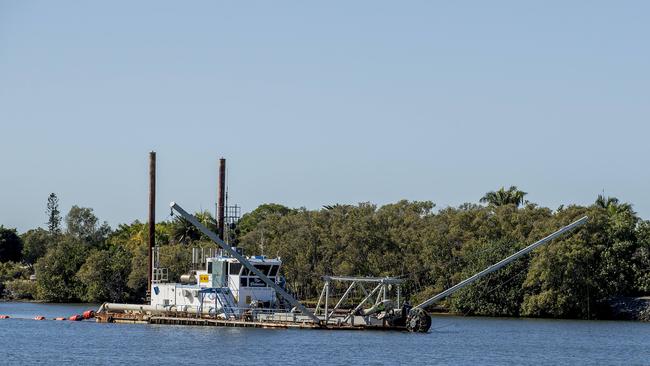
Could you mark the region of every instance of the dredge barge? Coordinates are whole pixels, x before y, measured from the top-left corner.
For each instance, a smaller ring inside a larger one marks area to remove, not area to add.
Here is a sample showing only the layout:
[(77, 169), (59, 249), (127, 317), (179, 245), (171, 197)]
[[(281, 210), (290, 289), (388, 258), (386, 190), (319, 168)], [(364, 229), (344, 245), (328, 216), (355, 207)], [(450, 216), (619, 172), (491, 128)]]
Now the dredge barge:
[[(428, 332), (431, 325), (431, 319), (424, 309), (490, 273), (496, 271), (540, 246), (585, 223), (588, 217), (582, 218), (536, 242), (416, 306), (401, 301), (400, 294), (402, 279), (330, 276), (322, 277), (325, 281), (316, 309), (309, 309), (290, 294), (279, 274), (283, 262), (278, 258), (271, 259), (261, 256), (247, 257), (239, 250), (231, 246), (178, 205), (172, 202), (170, 207), (222, 248), (216, 254), (205, 259), (204, 268), (184, 277), (186, 283), (165, 283), (162, 273), (153, 273), (151, 280), (151, 303), (146, 305), (104, 303), (96, 313), (96, 321), (107, 323), (139, 323), (274, 328), (325, 329), (340, 329), (357, 330), (366, 329)], [(339, 309), (354, 288), (362, 290), (365, 296), (347, 312)], [(334, 306), (330, 302), (330, 284), (336, 281), (348, 284), (347, 289)], [(369, 291), (367, 285), (374, 286)]]

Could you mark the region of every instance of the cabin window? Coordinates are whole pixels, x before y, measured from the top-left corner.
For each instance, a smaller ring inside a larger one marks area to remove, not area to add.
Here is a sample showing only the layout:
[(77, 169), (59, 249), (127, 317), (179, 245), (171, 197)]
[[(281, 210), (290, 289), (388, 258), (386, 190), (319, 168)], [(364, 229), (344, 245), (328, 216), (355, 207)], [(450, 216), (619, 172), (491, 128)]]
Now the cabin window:
[(240, 287), (248, 287), (248, 279), (246, 278), (240, 278)]
[(269, 276), (274, 277), (272, 276), (276, 276), (279, 268), (279, 266), (275, 265), (273, 267), (272, 265), (270, 272), (269, 271)]
[(257, 265), (256, 268), (260, 270), (264, 275), (268, 276), (269, 274), (270, 265)]
[(245, 276), (249, 276), (250, 274), (250, 273), (249, 269), (244, 267), (242, 270), (242, 274), (240, 275)]
[(212, 267), (213, 263), (212, 262), (208, 262), (207, 267), (207, 272), (208, 274), (212, 274)]
[(241, 263), (230, 263), (229, 273), (232, 275), (239, 275), (239, 273), (241, 269), (242, 266)]

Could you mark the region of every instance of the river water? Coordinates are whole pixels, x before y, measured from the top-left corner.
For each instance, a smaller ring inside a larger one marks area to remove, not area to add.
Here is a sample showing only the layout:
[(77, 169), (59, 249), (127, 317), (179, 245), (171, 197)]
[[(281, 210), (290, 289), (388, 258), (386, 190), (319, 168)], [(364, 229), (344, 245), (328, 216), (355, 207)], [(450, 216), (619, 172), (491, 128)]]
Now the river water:
[(11, 319), (0, 319), (0, 364), (52, 364), (114, 365), (118, 364), (215, 365), (355, 365), (359, 364), (382, 365), (425, 365), (442, 364), (467, 365), (650, 365), (650, 324), (633, 322), (545, 320), (435, 316), (429, 334), (371, 331), (283, 330), (155, 325), (98, 324), (93, 321), (34, 321), (33, 316), (40, 315), (50, 318), (78, 314), (94, 306), (73, 304), (0, 303), (0, 314), (9, 315)]

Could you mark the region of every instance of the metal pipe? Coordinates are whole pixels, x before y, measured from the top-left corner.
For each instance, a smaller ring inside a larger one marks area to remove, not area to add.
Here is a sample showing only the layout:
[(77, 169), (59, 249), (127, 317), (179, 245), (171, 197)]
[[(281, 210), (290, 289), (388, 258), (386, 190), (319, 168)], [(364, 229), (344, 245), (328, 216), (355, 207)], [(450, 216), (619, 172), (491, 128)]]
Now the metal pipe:
[(382, 284), (378, 284), (353, 310), (353, 311), (344, 318), (343, 322), (345, 322), (359, 310), (371, 296), (381, 288)]
[(321, 294), (320, 294), (318, 302), (314, 312), (316, 314), (318, 314), (319, 309), (326, 289), (326, 285), (325, 283), (322, 289)]
[(181, 306), (171, 305), (166, 306), (154, 305), (127, 304), (113, 303), (103, 303), (97, 312), (97, 313), (110, 312), (138, 312), (154, 314), (160, 314), (172, 311), (177, 311), (181, 308), (186, 312), (196, 311), (205, 314), (210, 313), (211, 308), (202, 308), (202, 306), (186, 305)]
[(542, 239), (530, 245), (508, 257), (496, 263), (466, 279), (448, 289), (418, 305), (414, 308), (422, 308), (431, 305), (452, 294), (466, 286), (476, 281), (482, 277), (503, 267), (513, 261), (525, 255), (538, 247), (587, 222), (588, 218), (589, 217), (585, 216), (562, 228)]
[(322, 276), (323, 281), (329, 281), (333, 280), (338, 281), (345, 281), (352, 282), (350, 281), (361, 282), (379, 283), (392, 284), (402, 283), (406, 280), (392, 277), (362, 277), (340, 276)]
[(152, 251), (155, 244), (155, 198), (156, 194), (155, 190), (156, 182), (155, 184), (156, 176), (156, 151), (150, 151), (149, 168), (149, 196), (148, 241), (148, 267), (147, 276), (148, 280), (147, 293), (147, 298), (150, 298), (151, 294), (151, 287), (153, 276)]
[(194, 216), (188, 213), (181, 207), (173, 202), (169, 206), (179, 213), (184, 218), (194, 225), (200, 231), (217, 244), (231, 256), (236, 259), (246, 268), (258, 277), (269, 286), (273, 288), (278, 293), (290, 303), (304, 314), (311, 318), (315, 322), (320, 324), (321, 320), (303, 305), (273, 281), (270, 280), (267, 276), (254, 266), (243, 256), (238, 253), (230, 246), (197, 220)]
[(221, 240), (225, 240), (224, 236), (225, 218), (225, 192), (226, 170), (226, 158), (220, 158), (219, 163), (219, 174), (218, 197), (217, 217), (218, 231), (218, 235)]
[(126, 304), (110, 303), (104, 303), (97, 312), (100, 313), (106, 311), (120, 312), (121, 311), (132, 311), (153, 312), (163, 312), (166, 310), (163, 308), (158, 308), (157, 306), (153, 305)]

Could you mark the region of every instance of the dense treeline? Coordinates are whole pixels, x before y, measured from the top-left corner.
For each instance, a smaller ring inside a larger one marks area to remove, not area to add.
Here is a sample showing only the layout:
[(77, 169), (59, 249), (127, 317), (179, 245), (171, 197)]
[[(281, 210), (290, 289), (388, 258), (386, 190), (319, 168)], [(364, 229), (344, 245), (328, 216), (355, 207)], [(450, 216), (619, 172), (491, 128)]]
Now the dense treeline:
[[(53, 194), (49, 197), (47, 206), (48, 220), (47, 229), (40, 228), (29, 230), (19, 236), (14, 229), (0, 228), (0, 294), (9, 299), (33, 299), (52, 302), (100, 302), (104, 301), (121, 302), (131, 301), (140, 302), (145, 300), (147, 285), (147, 245), (148, 225), (137, 221), (129, 225), (121, 225), (114, 231), (105, 223), (100, 223), (91, 208), (73, 206), (63, 220), (58, 210), (58, 198)], [(171, 280), (177, 279), (188, 270), (191, 250), (189, 246), (215, 247), (186, 221), (177, 219), (156, 225), (156, 242), (163, 246), (161, 257), (161, 266), (169, 268)], [(215, 229), (217, 225), (208, 213), (198, 213), (197, 217), (210, 228)], [(65, 221), (65, 230), (60, 226)]]
[(457, 208), (447, 208), (434, 213), (432, 203), (402, 201), (380, 207), (365, 203), (356, 206), (336, 205), (319, 211), (289, 210), (277, 205), (264, 205), (241, 219), (242, 245), (250, 251), (260, 252), (263, 237), (265, 254), (281, 255), (286, 263), (285, 272), (292, 288), (304, 297), (316, 297), (321, 274), (392, 276), (403, 276), (409, 279), (406, 291), (412, 302), (424, 299), (447, 288), (584, 215), (591, 217), (588, 224), (569, 235), (537, 250), (532, 254), (489, 276), (452, 297), (446, 304), (452, 311), (468, 314), (490, 315), (572, 317), (584, 318), (598, 316), (599, 302), (613, 296), (630, 296), (650, 293), (650, 222), (640, 220), (629, 205), (601, 197), (590, 207), (571, 206), (561, 207), (555, 211), (525, 202), (514, 186), (510, 196), (506, 190), (488, 193), (485, 200), (489, 205), (465, 204)]
[[(512, 187), (487, 193), (481, 200), (483, 205), (470, 203), (434, 211), (434, 203), (402, 201), (378, 207), (369, 203), (327, 206), (320, 210), (292, 209), (276, 204), (266, 204), (243, 216), (233, 233), (237, 234), (236, 240), (248, 253), (282, 257), (289, 287), (303, 299), (317, 297), (321, 285), (320, 276), (327, 274), (375, 276), (401, 276), (408, 279), (403, 292), (412, 303), (427, 298), (584, 215), (591, 217), (586, 225), (566, 236), (538, 249), (531, 254), (454, 295), (443, 304), (449, 310), (464, 314), (587, 318), (598, 317), (604, 301), (614, 296), (633, 296), (650, 293), (650, 222), (641, 220), (630, 205), (611, 198), (599, 197), (593, 205), (586, 207), (573, 205), (552, 210), (524, 200), (526, 193)], [(91, 209), (74, 206), (65, 218), (66, 229), (61, 228), (56, 199), (51, 196), (48, 205), (48, 228), (31, 230), (19, 236), (14, 230), (0, 228), (0, 288), (7, 297), (39, 299), (49, 301), (144, 301), (146, 288), (147, 225), (137, 222), (112, 230), (95, 217)], [(193, 227), (181, 218), (156, 224), (156, 242), (162, 246), (161, 265), (169, 269), (170, 280), (175, 280), (190, 267), (191, 247), (215, 247)], [(216, 224), (210, 213), (196, 214), (204, 224), (214, 229)], [(36, 281), (28, 279), (35, 272)]]

